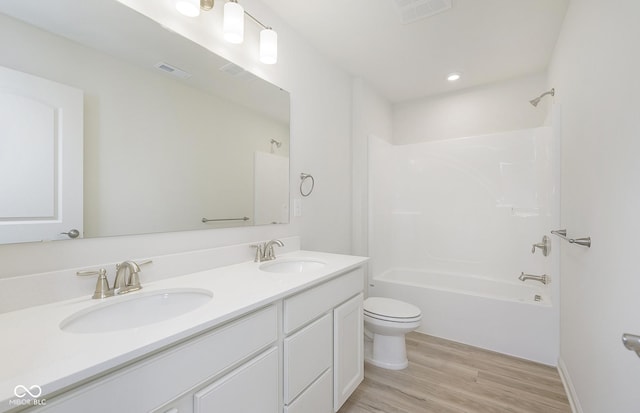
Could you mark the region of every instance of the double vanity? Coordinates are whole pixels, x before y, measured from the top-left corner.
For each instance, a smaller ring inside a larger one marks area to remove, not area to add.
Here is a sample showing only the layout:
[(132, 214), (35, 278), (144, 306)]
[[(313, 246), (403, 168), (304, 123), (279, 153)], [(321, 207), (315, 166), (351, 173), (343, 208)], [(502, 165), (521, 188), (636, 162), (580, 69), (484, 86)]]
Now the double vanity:
[(0, 315), (0, 327), (7, 333), (3, 339), (3, 366), (0, 372), (0, 412), (30, 410), (52, 412), (143, 412), (176, 413), (180, 412), (325, 413), (336, 412), (363, 379), (362, 312), (365, 258), (307, 251), (294, 251), (267, 262), (244, 262), (143, 284), (139, 291), (98, 300), (91, 299), (90, 292), (84, 297), (32, 307)]

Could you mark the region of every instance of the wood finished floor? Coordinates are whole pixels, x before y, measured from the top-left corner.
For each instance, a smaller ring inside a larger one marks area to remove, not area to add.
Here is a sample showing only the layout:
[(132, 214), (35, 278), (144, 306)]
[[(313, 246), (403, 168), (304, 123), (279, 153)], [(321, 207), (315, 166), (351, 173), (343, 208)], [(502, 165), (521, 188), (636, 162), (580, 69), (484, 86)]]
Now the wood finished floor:
[(408, 368), (401, 371), (385, 370), (365, 363), (365, 380), (337, 413), (419, 413), (423, 412), (470, 413), (512, 412), (519, 413), (572, 413), (558, 372), (555, 368), (462, 344), (418, 333), (409, 333), (407, 337)]

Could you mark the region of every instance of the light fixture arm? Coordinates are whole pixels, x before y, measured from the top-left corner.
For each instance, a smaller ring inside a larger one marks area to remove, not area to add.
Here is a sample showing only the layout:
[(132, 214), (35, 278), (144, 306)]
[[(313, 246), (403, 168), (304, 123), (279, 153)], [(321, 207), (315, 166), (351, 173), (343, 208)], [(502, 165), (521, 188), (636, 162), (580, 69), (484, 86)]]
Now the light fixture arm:
[(244, 12), (245, 14), (246, 15), (257, 24), (263, 28), (263, 29), (267, 29), (269, 30), (273, 29), (269, 26), (267, 26), (262, 23), (256, 18), (255, 17), (245, 10)]

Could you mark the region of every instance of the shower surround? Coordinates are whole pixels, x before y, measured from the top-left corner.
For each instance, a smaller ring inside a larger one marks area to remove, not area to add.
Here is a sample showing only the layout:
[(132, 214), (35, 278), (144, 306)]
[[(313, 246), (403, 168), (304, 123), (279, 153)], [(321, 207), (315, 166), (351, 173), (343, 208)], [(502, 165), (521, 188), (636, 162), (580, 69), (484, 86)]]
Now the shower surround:
[[(394, 145), (372, 137), (369, 142), (370, 216), (370, 250), (372, 258), (369, 294), (404, 300), (420, 307), (424, 315), (419, 331), (551, 365), (557, 362), (558, 340), (558, 260), (558, 239), (552, 236), (551, 254), (545, 257), (539, 249), (532, 255), (532, 246), (558, 226), (557, 134), (551, 126), (525, 130), (406, 145)], [(548, 286), (533, 280), (523, 282), (517, 279), (522, 272), (533, 274), (549, 274), (551, 282)]]

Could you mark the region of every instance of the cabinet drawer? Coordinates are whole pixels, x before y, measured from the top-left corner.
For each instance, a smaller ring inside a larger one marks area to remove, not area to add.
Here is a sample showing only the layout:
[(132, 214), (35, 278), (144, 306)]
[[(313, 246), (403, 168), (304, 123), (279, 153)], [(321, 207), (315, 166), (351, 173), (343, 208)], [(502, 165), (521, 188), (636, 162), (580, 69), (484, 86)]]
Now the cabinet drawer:
[(321, 373), (331, 366), (333, 362), (332, 352), (333, 336), (333, 321), (332, 314), (330, 313), (323, 317), (284, 340), (284, 403), (289, 404), (303, 390), (317, 379)]
[(364, 290), (364, 269), (360, 267), (336, 278), (293, 296), (284, 300), (284, 333), (288, 334), (325, 312), (335, 307), (360, 292)]
[[(277, 340), (277, 311), (275, 306), (270, 306), (180, 345), (171, 348), (95, 381), (68, 392), (58, 398), (47, 400), (47, 405), (38, 411), (67, 413), (85, 411), (88, 405), (93, 413), (124, 411), (139, 412), (152, 410), (202, 382), (211, 378)], [(154, 390), (151, 392), (144, 391), (145, 388)]]
[(209, 413), (213, 412), (236, 413), (278, 413), (278, 349), (274, 347), (265, 353), (196, 393), (194, 397), (194, 413)]
[(284, 413), (333, 413), (332, 394), (332, 370), (328, 369), (323, 374), (290, 405), (284, 407)]

